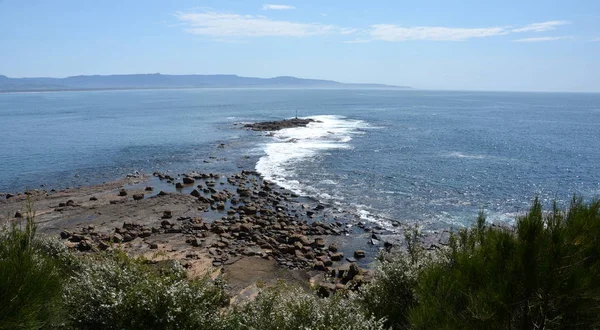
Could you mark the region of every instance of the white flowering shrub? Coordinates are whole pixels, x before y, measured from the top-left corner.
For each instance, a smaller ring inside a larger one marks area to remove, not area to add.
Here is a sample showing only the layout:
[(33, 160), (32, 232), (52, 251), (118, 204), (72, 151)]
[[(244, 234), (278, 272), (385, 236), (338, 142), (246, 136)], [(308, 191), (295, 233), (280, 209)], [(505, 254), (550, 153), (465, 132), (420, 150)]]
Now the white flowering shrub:
[(224, 329), (224, 322), (220, 315), (221, 308), (228, 304), (228, 297), (219, 283), (210, 281), (206, 278), (191, 281), (187, 279), (184, 269), (177, 263), (173, 263), (172, 267), (157, 269), (139, 260), (131, 259), (120, 251), (88, 258), (79, 272), (73, 275), (65, 288), (64, 299), (71, 318), (72, 325), (76, 328), (88, 329), (92, 328), (115, 329)]
[(230, 325), (230, 329), (291, 330), (324, 330), (383, 329), (383, 321), (366, 315), (354, 301), (352, 297), (339, 294), (329, 298), (319, 298), (315, 294), (307, 293), (300, 289), (281, 285), (263, 290), (254, 301), (248, 303), (235, 312), (232, 319), (236, 320)]
[(398, 251), (389, 261), (382, 255), (377, 269), (377, 275), (374, 281), (363, 287), (357, 299), (370, 314), (378, 318), (385, 318), (387, 326), (396, 329), (410, 329), (409, 313), (411, 308), (415, 307), (418, 303), (417, 294), (418, 278), (421, 271), (439, 256), (428, 253), (419, 242), (421, 235), (416, 227), (405, 232), (406, 250)]

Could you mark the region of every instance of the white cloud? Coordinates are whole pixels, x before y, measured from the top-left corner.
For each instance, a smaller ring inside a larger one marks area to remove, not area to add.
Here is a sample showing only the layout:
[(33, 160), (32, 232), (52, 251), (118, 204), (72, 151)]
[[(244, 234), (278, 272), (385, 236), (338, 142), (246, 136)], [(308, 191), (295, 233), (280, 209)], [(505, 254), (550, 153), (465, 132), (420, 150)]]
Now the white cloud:
[(546, 22), (536, 23), (530, 24), (520, 28), (514, 29), (511, 31), (516, 33), (525, 32), (543, 32), (552, 30), (556, 29), (556, 27), (569, 24), (571, 23), (568, 21), (548, 21)]
[(244, 15), (214, 12), (210, 12), (187, 13), (182, 12), (176, 13), (176, 17), (186, 25), (185, 31), (192, 34), (216, 37), (262, 37), (269, 36), (292, 37), (302, 37), (320, 35), (325, 35), (337, 31), (339, 34), (339, 29), (335, 26), (316, 23), (299, 23), (287, 21), (273, 20), (263, 16)]
[[(192, 34), (210, 37), (220, 41), (232, 39), (238, 41), (245, 38), (258, 37), (303, 37), (329, 35), (346, 36), (353, 36), (352, 40), (342, 41), (346, 43), (364, 43), (374, 41), (380, 41), (399, 42), (415, 40), (444, 41), (463, 41), (475, 38), (484, 38), (531, 31), (538, 32), (552, 30), (559, 26), (570, 23), (566, 21), (552, 21), (531, 24), (518, 28), (511, 26), (502, 26), (475, 28), (432, 26), (405, 27), (393, 24), (378, 24), (372, 25), (367, 28), (353, 27), (343, 27), (319, 23), (307, 23), (273, 19), (260, 15), (245, 15), (207, 10), (196, 12), (178, 12), (174, 14), (183, 26), (185, 31)], [(529, 38), (514, 40), (516, 42), (525, 42), (546, 41), (564, 39), (568, 37), (546, 37), (542, 38)], [(267, 10), (274, 9), (293, 9), (294, 6), (265, 4), (263, 9)]]
[(355, 44), (370, 43), (371, 41), (372, 40), (364, 39), (356, 39), (354, 40), (345, 41), (342, 43), (351, 44)]
[(338, 31), (343, 35), (348, 35), (353, 34), (359, 31), (358, 29), (346, 28), (342, 28)]
[(402, 27), (390, 24), (371, 25), (370, 35), (373, 39), (378, 40), (397, 42), (401, 41), (418, 40), (447, 41), (461, 41), (473, 38), (489, 37), (507, 34), (509, 32), (504, 28), (500, 27), (480, 28), (462, 28), (440, 27)]
[(525, 38), (521, 39), (513, 40), (513, 42), (520, 42), (524, 43), (531, 42), (537, 42), (554, 41), (559, 40), (572, 39), (572, 37), (564, 36), (557, 36), (555, 37), (543, 37)]
[(289, 10), (296, 9), (296, 7), (294, 6), (287, 5), (269, 4), (264, 4), (262, 8), (262, 10)]

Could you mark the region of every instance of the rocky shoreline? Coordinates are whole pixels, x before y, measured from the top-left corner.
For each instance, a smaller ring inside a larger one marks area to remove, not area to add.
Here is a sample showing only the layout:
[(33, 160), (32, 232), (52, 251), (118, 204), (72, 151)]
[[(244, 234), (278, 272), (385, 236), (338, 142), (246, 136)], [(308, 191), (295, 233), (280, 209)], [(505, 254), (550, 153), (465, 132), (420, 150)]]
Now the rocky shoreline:
[(24, 204), (27, 198), (33, 199), (39, 233), (61, 238), (69, 248), (85, 253), (90, 253), (117, 248), (151, 259), (179, 259), (192, 277), (207, 273), (227, 274), (240, 282), (230, 294), (236, 295), (254, 284), (246, 281), (256, 277), (250, 275), (260, 267), (261, 280), (280, 278), (318, 286), (323, 294), (343, 288), (354, 288), (371, 279), (371, 271), (363, 267), (375, 256), (376, 252), (346, 247), (343, 240), (354, 240), (349, 234), (354, 232), (356, 222), (329, 216), (328, 206), (312, 201), (305, 200), (278, 186), (262, 179), (257, 172), (243, 171), (229, 176), (197, 172), (176, 176), (157, 172), (150, 176), (133, 176), (107, 184), (57, 191), (35, 190), (0, 198), (0, 214), (7, 214), (0, 221), (17, 221), (25, 215)]
[(276, 121), (270, 121), (253, 123), (245, 124), (244, 127), (255, 131), (275, 131), (287, 128), (304, 127), (313, 122), (319, 122), (312, 119), (304, 119), (295, 117), (295, 118)]
[[(34, 202), (38, 231), (42, 234), (61, 238), (67, 247), (82, 253), (90, 253), (118, 248), (132, 255), (143, 256), (153, 262), (175, 259), (181, 261), (191, 278), (209, 273), (215, 276), (222, 274), (228, 278), (232, 297), (257, 289), (255, 281), (273, 283), (281, 279), (297, 282), (301, 285), (316, 285), (321, 295), (328, 295), (335, 290), (356, 288), (372, 279), (370, 265), (380, 252), (402, 248), (404, 225), (395, 221), (393, 228), (385, 228), (363, 220), (355, 214), (346, 213), (307, 197), (303, 197), (265, 180), (255, 171), (243, 170), (230, 175), (196, 172), (177, 174), (155, 172), (151, 175), (130, 175), (123, 179), (98, 185), (56, 191), (34, 190), (18, 194), (0, 194), (0, 223), (16, 221), (25, 216), (24, 204), (28, 198)], [(260, 131), (270, 131), (293, 127), (304, 127), (315, 120), (294, 118), (287, 120), (246, 124), (245, 128)], [(447, 244), (448, 230), (424, 236), (423, 243), (433, 250)]]

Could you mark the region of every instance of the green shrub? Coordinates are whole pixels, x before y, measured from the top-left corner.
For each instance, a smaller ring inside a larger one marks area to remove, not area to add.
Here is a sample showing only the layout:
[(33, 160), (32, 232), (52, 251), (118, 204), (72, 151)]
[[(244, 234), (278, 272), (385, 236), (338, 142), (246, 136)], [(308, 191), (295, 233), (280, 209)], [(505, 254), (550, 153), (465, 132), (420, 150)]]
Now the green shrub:
[(61, 277), (60, 270), (55, 260), (42, 252), (43, 248), (35, 238), (36, 229), (31, 201), (28, 201), (25, 223), (25, 229), (21, 228), (16, 222), (0, 230), (0, 329), (38, 329), (54, 325), (61, 319)]
[(254, 301), (248, 303), (239, 310), (235, 312), (230, 323), (230, 329), (282, 330), (312, 329), (317, 330), (324, 330), (383, 329), (383, 322), (367, 315), (353, 299), (337, 294), (330, 298), (319, 298), (315, 294), (307, 293), (298, 288), (280, 285), (263, 290)]
[(408, 321), (408, 313), (411, 308), (415, 306), (417, 302), (415, 294), (415, 290), (417, 285), (417, 277), (421, 268), (425, 266), (430, 259), (419, 242), (420, 235), (416, 227), (414, 229), (406, 232), (405, 236), (405, 240), (407, 244), (407, 249), (394, 256), (393, 260), (386, 260), (383, 255), (380, 257), (381, 263), (377, 269), (378, 275), (374, 281), (363, 288), (360, 293), (359, 300), (362, 306), (378, 319), (385, 319), (385, 326), (397, 329), (407, 329), (411, 327)]
[(420, 329), (591, 329), (600, 327), (600, 201), (584, 204), (581, 199), (574, 199), (568, 212), (562, 212), (555, 206), (551, 212), (544, 214), (540, 202), (536, 199), (528, 214), (518, 219), (515, 230), (486, 226), (484, 217), (480, 216), (475, 228), (462, 231), (451, 239), (451, 248), (441, 261), (433, 262), (420, 272), (415, 290), (418, 302), (409, 312), (409, 319), (413, 328)]
[(195, 280), (187, 280), (184, 268), (176, 262), (169, 266), (160, 268), (154, 267), (139, 259), (130, 258), (121, 251), (86, 257), (80, 269), (73, 275), (65, 289), (65, 301), (73, 327), (84, 329), (222, 329), (224, 321), (220, 316), (220, 311), (228, 302), (228, 297), (218, 282), (213, 282), (206, 278)]

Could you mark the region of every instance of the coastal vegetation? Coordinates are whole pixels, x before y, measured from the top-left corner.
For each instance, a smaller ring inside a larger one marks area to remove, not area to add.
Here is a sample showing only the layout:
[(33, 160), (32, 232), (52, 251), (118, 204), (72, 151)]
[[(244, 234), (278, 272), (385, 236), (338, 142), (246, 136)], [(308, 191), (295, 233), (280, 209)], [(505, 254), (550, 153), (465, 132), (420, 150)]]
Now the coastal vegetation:
[(30, 203), (23, 224), (10, 223), (3, 229), (0, 239), (0, 329), (62, 328), (67, 329), (143, 329), (152, 328), (175, 329), (498, 329), (592, 329), (600, 327), (600, 200), (585, 201), (574, 197), (569, 208), (563, 211), (557, 207), (544, 211), (540, 202), (535, 199), (528, 213), (516, 219), (514, 227), (495, 226), (486, 223), (484, 214), (480, 214), (473, 228), (459, 230), (452, 234), (448, 248), (430, 251), (420, 245), (418, 229), (407, 231), (406, 248), (394, 255), (381, 255), (376, 279), (356, 292), (340, 291), (329, 298), (321, 298), (312, 292), (282, 284), (265, 289), (253, 300), (231, 306), (220, 279), (203, 278), (188, 280), (184, 269), (176, 262), (158, 264), (129, 256), (117, 250), (86, 254), (70, 252), (60, 242), (36, 236), (33, 209)]

